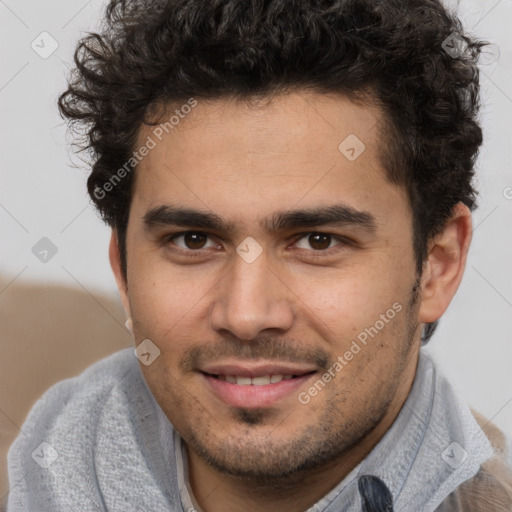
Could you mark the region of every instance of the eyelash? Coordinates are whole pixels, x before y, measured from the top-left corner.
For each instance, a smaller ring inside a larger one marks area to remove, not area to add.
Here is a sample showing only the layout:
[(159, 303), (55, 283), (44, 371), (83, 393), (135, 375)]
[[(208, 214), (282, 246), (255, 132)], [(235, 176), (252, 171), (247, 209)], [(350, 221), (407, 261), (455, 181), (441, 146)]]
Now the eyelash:
[[(314, 231), (301, 233), (294, 237), (292, 243), (295, 244), (304, 238), (313, 235), (323, 235), (339, 242), (336, 246), (322, 250), (306, 249), (297, 249), (300, 251), (305, 251), (311, 253), (307, 256), (312, 259), (324, 257), (326, 255), (331, 255), (330, 251), (339, 247), (339, 250), (343, 250), (344, 246), (349, 246), (355, 243), (345, 237), (326, 232)], [(167, 245), (177, 238), (190, 234), (199, 234), (204, 235), (211, 239), (211, 237), (208, 233), (197, 231), (189, 230), (165, 236), (162, 241), (163, 245)], [(188, 257), (202, 257), (209, 248), (193, 250), (194, 249), (184, 249), (175, 245), (177, 251)]]

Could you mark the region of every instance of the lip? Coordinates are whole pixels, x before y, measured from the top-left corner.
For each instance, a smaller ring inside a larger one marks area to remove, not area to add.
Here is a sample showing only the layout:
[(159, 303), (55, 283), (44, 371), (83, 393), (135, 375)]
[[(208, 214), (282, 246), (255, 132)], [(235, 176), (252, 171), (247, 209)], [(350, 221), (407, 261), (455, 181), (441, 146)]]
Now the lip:
[(282, 363), (261, 363), (249, 362), (245, 363), (235, 362), (224, 362), (205, 366), (199, 369), (203, 373), (215, 375), (227, 375), (249, 377), (258, 377), (268, 375), (288, 375), (301, 376), (315, 371), (318, 369), (312, 366), (299, 365), (290, 363), (286, 364)]
[[(202, 372), (199, 374), (204, 381), (206, 386), (215, 396), (228, 405), (237, 408), (267, 408), (277, 404), (281, 400), (293, 394), (310, 379), (314, 377), (318, 372), (312, 371), (293, 378), (289, 380), (284, 380), (280, 382), (263, 385), (240, 385), (221, 380), (208, 373)], [(252, 372), (245, 368), (246, 372), (241, 372), (238, 366), (235, 372), (231, 373), (231, 369), (228, 373), (219, 372), (218, 375), (231, 375), (253, 377), (272, 374), (279, 374), (288, 375), (292, 374), (288, 366), (278, 368), (286, 368), (286, 370), (273, 371), (268, 371), (269, 367), (260, 367)], [(274, 364), (271, 368), (277, 368)]]

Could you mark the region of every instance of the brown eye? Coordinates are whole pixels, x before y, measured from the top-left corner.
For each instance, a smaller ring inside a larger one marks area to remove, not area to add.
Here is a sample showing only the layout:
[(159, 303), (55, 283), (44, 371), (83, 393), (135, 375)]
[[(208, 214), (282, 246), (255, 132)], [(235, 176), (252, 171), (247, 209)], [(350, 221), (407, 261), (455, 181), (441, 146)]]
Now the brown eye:
[(205, 244), (207, 239), (207, 235), (200, 233), (195, 233), (191, 232), (193, 233), (188, 233), (184, 235), (184, 241), (188, 249), (199, 249), (203, 248), (204, 244)]
[(332, 235), (324, 233), (310, 233), (303, 236), (299, 241), (305, 240), (307, 242), (302, 243), (302, 247), (298, 242), (297, 246), (302, 249), (318, 251), (323, 251), (330, 248), (332, 242), (334, 237)]
[[(212, 241), (208, 241), (209, 237), (206, 233), (191, 231), (187, 232), (183, 232), (173, 236), (168, 240), (180, 248), (184, 250), (194, 251), (198, 251), (206, 248), (216, 246)], [(208, 246), (208, 242), (213, 245)]]
[(324, 250), (330, 247), (331, 239), (330, 235), (322, 234), (313, 234), (309, 236), (308, 240), (312, 248), (319, 250)]

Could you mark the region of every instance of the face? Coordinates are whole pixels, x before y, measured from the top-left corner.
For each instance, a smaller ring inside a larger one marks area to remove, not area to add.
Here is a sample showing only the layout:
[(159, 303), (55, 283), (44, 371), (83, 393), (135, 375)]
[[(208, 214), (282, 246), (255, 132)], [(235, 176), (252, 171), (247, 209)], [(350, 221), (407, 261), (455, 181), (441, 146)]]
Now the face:
[(138, 166), (127, 232), (127, 291), (121, 291), (133, 320), (136, 345), (148, 338), (161, 351), (150, 365), (140, 363), (143, 374), (158, 403), (193, 452), (216, 469), (233, 475), (272, 478), (316, 467), (340, 456), (372, 431), (396, 402), (403, 399), (404, 385), (414, 373), (418, 349), (418, 310), (413, 291), (417, 280), (412, 239), (412, 214), (404, 190), (388, 182), (378, 153), (382, 139), (379, 110), (357, 105), (341, 97), (303, 92), (291, 94), (253, 105), (233, 100), (201, 101), (167, 133), (146, 127), (138, 134), (141, 146), (151, 137), (157, 143)]

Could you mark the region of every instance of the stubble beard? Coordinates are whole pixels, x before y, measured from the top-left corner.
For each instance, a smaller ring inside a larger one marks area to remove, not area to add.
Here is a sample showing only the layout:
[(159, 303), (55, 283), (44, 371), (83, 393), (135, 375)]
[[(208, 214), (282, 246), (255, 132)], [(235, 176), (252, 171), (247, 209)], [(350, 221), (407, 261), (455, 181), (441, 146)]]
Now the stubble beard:
[[(282, 492), (287, 488), (292, 488), (302, 484), (305, 477), (336, 463), (352, 447), (356, 446), (381, 423), (394, 399), (402, 375), (407, 365), (417, 328), (418, 281), (413, 287), (408, 305), (404, 310), (406, 316), (400, 326), (395, 326), (391, 339), (401, 339), (394, 370), (385, 381), (378, 380), (379, 399), (369, 401), (361, 408), (351, 407), (360, 414), (356, 417), (347, 417), (342, 413), (349, 391), (343, 389), (332, 395), (328, 403), (324, 406), (322, 415), (309, 425), (283, 439), (271, 435), (280, 425), (269, 428), (264, 426), (275, 423), (271, 421), (277, 412), (270, 409), (231, 409), (231, 419), (240, 424), (240, 436), (223, 437), (217, 422), (205, 422), (203, 417), (199, 423), (199, 429), (193, 421), (180, 433), (185, 441), (188, 450), (192, 450), (217, 472), (239, 478), (241, 482), (250, 483), (256, 492)], [(280, 422), (293, 422), (293, 412)], [(369, 381), (378, 376), (369, 374)]]

